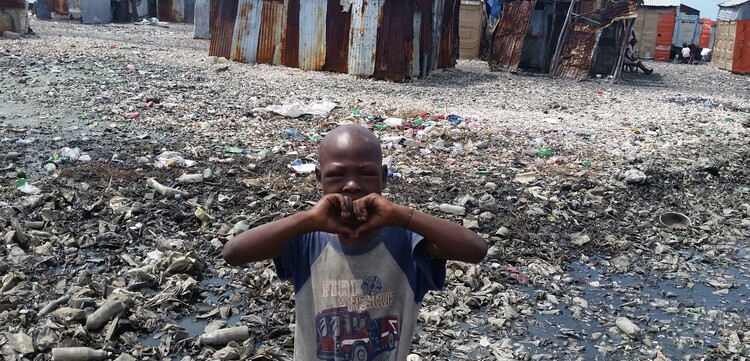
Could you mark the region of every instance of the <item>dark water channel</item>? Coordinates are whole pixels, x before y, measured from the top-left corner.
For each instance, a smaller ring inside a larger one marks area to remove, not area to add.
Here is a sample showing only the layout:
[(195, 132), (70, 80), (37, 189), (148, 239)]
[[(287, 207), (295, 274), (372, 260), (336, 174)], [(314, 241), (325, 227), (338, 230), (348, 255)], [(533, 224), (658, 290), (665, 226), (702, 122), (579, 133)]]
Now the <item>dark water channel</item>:
[[(535, 310), (533, 319), (524, 316), (505, 326), (504, 335), (494, 335), (488, 325), (471, 325), (466, 323), (459, 326), (477, 340), (482, 336), (497, 340), (510, 335), (516, 350), (521, 344), (534, 360), (600, 360), (629, 359), (637, 354), (639, 359), (649, 358), (646, 354), (639, 354), (639, 348), (652, 351), (656, 349), (671, 360), (716, 357), (709, 350), (725, 341), (722, 337), (729, 328), (738, 328), (736, 315), (745, 320), (750, 319), (750, 255), (747, 248), (737, 248), (736, 257), (724, 267), (701, 265), (697, 271), (691, 273), (669, 274), (648, 273), (644, 274), (610, 272), (595, 259), (585, 263), (577, 261), (568, 265), (568, 274), (577, 280), (577, 295), (587, 301), (589, 306), (578, 318), (562, 301), (557, 307), (560, 313), (548, 315)], [(614, 321), (621, 316), (627, 317), (642, 329), (643, 335), (640, 340), (632, 340), (618, 331), (611, 331), (616, 327)], [(731, 280), (732, 287), (727, 290), (714, 287), (707, 283), (720, 274)], [(476, 359), (494, 359), (488, 348), (477, 348), (468, 357)], [(523, 288), (531, 301), (545, 285), (530, 285)]]

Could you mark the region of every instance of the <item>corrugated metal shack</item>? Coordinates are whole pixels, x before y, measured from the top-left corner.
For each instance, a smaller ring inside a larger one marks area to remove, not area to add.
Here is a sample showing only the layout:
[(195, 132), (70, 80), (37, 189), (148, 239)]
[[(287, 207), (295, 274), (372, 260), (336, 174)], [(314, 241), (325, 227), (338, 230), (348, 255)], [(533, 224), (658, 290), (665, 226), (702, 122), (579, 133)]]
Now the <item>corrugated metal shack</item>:
[(489, 63), (493, 70), (515, 71), (519, 68), (534, 69), (556, 76), (580, 79), (594, 73), (619, 76), (619, 64), (637, 8), (636, 0), (574, 0), (570, 1), (546, 0), (504, 0), (503, 5), (503, 12), (494, 33)]
[(0, 0), (0, 32), (7, 31), (24, 34), (28, 32), (28, 14), (26, 7), (25, 0)]
[(671, 52), (672, 40), (673, 40), (677, 14), (680, 4), (680, 0), (643, 0), (643, 4), (638, 8), (638, 16), (635, 21), (634, 28), (638, 42), (636, 46), (636, 52), (640, 58), (651, 59), (662, 61), (669, 61)]
[(716, 26), (716, 32), (712, 62), (716, 67), (738, 73), (750, 74), (750, 0), (732, 0), (719, 4), (720, 9)]
[(454, 67), (458, 56), (458, 21), (460, 0), (211, 0), (211, 41), (209, 55), (222, 56), (235, 61), (281, 65), (309, 70), (323, 70), (397, 81), (412, 77), (426, 77), (433, 69)]
[[(160, 21), (193, 23), (194, 21), (195, 0), (157, 0), (157, 12), (156, 16)], [(140, 0), (145, 2), (147, 0)]]
[(682, 4), (679, 8), (674, 27), (674, 31), (672, 45), (681, 47), (684, 43), (697, 45), (699, 43), (702, 29), (700, 21), (700, 11), (691, 7)]
[(40, 19), (65, 19), (80, 20), (85, 24), (119, 22), (130, 22), (136, 18), (155, 17), (167, 22), (181, 22), (192, 23), (194, 18), (195, 0), (70, 0), (38, 0), (47, 6), (38, 6), (37, 9), (43, 12), (36, 15)]
[(730, 0), (719, 4), (719, 11), (717, 17), (717, 21), (745, 20), (750, 19), (750, 0)]

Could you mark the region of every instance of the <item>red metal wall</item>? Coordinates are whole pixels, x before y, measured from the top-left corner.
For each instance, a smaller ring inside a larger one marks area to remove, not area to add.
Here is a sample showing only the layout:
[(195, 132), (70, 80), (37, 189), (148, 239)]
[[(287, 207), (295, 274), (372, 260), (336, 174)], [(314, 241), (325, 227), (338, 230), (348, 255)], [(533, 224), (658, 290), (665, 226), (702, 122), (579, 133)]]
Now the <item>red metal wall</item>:
[(733, 72), (750, 74), (750, 20), (738, 20), (736, 24), (736, 30), (735, 45), (734, 49), (732, 70)]
[(708, 48), (710, 44), (711, 29), (713, 25), (713, 21), (709, 19), (701, 19), (702, 25), (701, 33), (698, 45), (702, 48)]
[(676, 18), (676, 12), (668, 12), (660, 15), (657, 30), (657, 36), (655, 48), (654, 60), (661, 61), (669, 61), (671, 52), (672, 41), (673, 37)]

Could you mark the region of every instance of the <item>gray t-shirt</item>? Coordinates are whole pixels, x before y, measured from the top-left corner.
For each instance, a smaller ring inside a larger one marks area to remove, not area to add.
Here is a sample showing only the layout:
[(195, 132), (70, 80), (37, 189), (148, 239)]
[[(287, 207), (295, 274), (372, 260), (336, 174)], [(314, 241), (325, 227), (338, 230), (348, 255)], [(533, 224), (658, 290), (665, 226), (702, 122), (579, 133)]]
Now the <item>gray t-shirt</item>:
[(292, 279), (295, 288), (296, 320), (294, 360), (405, 360), (408, 354), (422, 300), (427, 291), (443, 288), (445, 278), (445, 261), (430, 258), (424, 248), (422, 236), (402, 228), (387, 227), (380, 230), (378, 236), (365, 247), (353, 249), (343, 247), (333, 235), (321, 232), (310, 233), (285, 243), (282, 255), (274, 260), (279, 277), (283, 280)]

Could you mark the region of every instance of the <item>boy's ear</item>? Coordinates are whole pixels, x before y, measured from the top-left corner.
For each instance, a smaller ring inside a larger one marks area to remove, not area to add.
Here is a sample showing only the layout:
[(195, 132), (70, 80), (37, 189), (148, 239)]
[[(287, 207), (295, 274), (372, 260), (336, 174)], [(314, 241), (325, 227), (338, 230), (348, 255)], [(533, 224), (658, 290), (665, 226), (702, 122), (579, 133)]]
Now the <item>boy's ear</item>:
[(387, 183), (388, 173), (388, 166), (384, 164), (382, 166), (381, 173), (383, 188), (385, 187)]
[(316, 172), (316, 187), (317, 189), (322, 191), (321, 173), (319, 167), (316, 167), (315, 174)]

